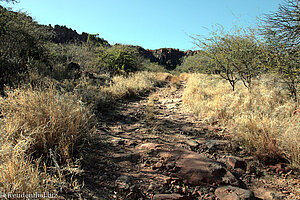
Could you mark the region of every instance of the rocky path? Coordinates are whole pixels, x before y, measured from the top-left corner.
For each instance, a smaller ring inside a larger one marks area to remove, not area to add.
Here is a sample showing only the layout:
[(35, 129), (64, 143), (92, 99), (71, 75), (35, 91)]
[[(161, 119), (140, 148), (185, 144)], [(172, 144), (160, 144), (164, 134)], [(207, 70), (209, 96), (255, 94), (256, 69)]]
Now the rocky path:
[[(184, 109), (181, 99), (184, 85), (168, 85), (158, 89), (147, 97), (120, 102), (116, 109), (104, 112), (98, 133), (90, 143), (84, 147), (81, 154), (84, 173), (83, 172), (84, 186), (80, 195), (75, 198), (90, 199), (152, 199), (156, 200), (203, 199), (234, 199), (299, 199), (299, 181), (293, 171), (287, 169), (283, 166), (273, 166), (274, 173), (269, 167), (269, 177), (263, 168), (250, 156), (246, 155), (241, 148), (232, 146), (226, 135), (226, 131), (215, 125), (209, 125), (195, 118)], [(279, 182), (277, 176), (284, 181)], [(281, 169), (282, 174), (278, 173)]]

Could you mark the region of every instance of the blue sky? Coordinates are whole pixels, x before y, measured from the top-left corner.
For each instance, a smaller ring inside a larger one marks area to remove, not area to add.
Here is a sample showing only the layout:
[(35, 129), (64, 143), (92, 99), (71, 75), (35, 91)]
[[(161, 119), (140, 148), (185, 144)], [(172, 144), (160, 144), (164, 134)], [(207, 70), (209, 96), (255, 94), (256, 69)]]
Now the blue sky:
[(118, 43), (136, 45), (142, 46), (147, 49), (170, 48), (178, 48), (182, 50), (195, 49), (195, 46), (188, 35), (197, 34), (207, 36), (213, 25), (220, 24), (227, 29), (230, 29), (234, 24), (245, 27), (250, 26), (255, 26), (258, 17), (264, 14), (276, 11), (279, 5), (284, 0), (19, 0), (20, 2), (14, 5), (8, 5), (15, 10), (21, 10), (28, 13), (37, 21), (42, 24), (65, 25), (70, 28), (77, 30), (77, 32), (97, 33), (111, 44)]

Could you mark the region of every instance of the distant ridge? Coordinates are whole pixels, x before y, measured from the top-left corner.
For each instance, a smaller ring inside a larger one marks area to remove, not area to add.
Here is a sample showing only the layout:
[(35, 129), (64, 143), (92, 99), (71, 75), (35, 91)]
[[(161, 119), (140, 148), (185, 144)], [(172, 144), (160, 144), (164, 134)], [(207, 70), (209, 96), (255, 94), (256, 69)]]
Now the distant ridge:
[[(194, 51), (190, 50), (186, 51), (182, 51), (178, 49), (172, 48), (163, 48), (152, 50), (142, 48), (144, 47), (129, 45), (130, 46), (137, 48), (141, 56), (151, 61), (159, 64), (163, 66), (165, 66), (166, 69), (171, 70), (175, 69), (175, 68), (183, 62), (183, 58), (187, 56), (192, 56), (198, 53), (200, 51)], [(55, 35), (52, 39), (53, 42), (63, 44), (71, 42), (87, 42), (89, 33), (84, 32), (80, 33), (82, 34), (77, 33), (77, 31), (72, 29), (65, 26), (55, 25), (53, 28), (52, 25), (45, 26), (54, 31)], [(105, 41), (109, 44), (106, 40)], [(115, 44), (118, 45), (120, 44)]]

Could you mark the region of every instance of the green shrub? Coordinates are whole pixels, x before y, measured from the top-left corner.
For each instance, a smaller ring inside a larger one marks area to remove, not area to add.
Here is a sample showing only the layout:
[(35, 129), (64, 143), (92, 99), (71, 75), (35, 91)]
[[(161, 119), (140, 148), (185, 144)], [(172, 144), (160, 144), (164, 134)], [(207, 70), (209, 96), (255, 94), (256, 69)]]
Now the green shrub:
[[(96, 47), (87, 43), (74, 43), (62, 44), (48, 43), (47, 48), (49, 52), (49, 57), (51, 62), (52, 70), (49, 75), (53, 78), (57, 80), (72, 79), (76, 77), (76, 73), (80, 71), (99, 72), (98, 66), (97, 59)], [(72, 63), (78, 65), (80, 69), (78, 70), (74, 70), (68, 66)]]
[(146, 60), (146, 58), (142, 63), (142, 67), (143, 65), (142, 69), (143, 71), (154, 72), (166, 72), (169, 70), (165, 70), (167, 69), (163, 66), (153, 62), (150, 62), (150, 60)]
[(99, 34), (89, 34), (88, 36), (87, 43), (94, 46), (99, 46), (108, 47), (111, 45), (107, 42), (109, 41), (104, 40), (104, 39), (99, 37)]
[(12, 12), (1, 6), (0, 7), (0, 91), (3, 91), (4, 85), (15, 86), (28, 78), (29, 72), (33, 70), (38, 71), (46, 71), (49, 66), (47, 62), (46, 50), (44, 44), (47, 39), (52, 36), (52, 32), (48, 30), (43, 26), (38, 25), (38, 23), (32, 20), (32, 18), (21, 12)]
[(112, 75), (123, 74), (127, 74), (130, 72), (135, 72), (142, 68), (142, 63), (143, 59), (140, 57), (138, 52), (136, 48), (125, 45), (114, 45), (113, 47), (109, 48), (102, 48), (99, 53), (99, 66), (106, 72)]
[(205, 55), (206, 54), (202, 52), (192, 56), (189, 56), (185, 57), (183, 63), (179, 66), (177, 68), (178, 71), (182, 73), (183, 72), (191, 72), (191, 73), (195, 72), (208, 73), (212, 73), (214, 68), (212, 63), (209, 61), (211, 61), (209, 57)]

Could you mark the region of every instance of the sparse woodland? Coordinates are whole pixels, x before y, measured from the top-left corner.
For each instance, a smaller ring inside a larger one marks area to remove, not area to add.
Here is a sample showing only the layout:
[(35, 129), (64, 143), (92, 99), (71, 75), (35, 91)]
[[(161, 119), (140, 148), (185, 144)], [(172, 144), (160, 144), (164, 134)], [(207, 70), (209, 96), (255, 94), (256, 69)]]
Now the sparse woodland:
[(119, 101), (147, 95), (160, 87), (170, 86), (169, 90), (177, 90), (179, 83), (184, 84), (182, 100), (184, 108), (204, 123), (213, 124), (225, 130), (231, 141), (233, 148), (242, 148), (264, 165), (283, 161), (296, 172), (300, 170), (300, 108), (299, 104), (300, 60), (300, 9), (298, 0), (286, 0), (276, 12), (266, 15), (260, 19), (261, 25), (253, 29), (237, 28), (228, 32), (219, 27), (211, 32), (210, 38), (203, 38), (196, 35), (190, 36), (201, 50), (196, 55), (185, 57), (182, 64), (172, 71), (167, 71), (164, 66), (149, 61), (142, 57), (134, 47), (127, 45), (118, 45), (110, 46), (96, 35), (89, 35), (88, 42), (76, 42), (64, 44), (53, 43), (50, 39), (54, 33), (41, 26), (25, 13), (12, 11), (0, 5), (0, 181), (0, 192), (6, 193), (39, 192), (52, 191), (66, 197), (68, 191), (79, 192), (83, 189), (84, 185), (80, 179), (81, 159), (78, 155), (82, 148), (92, 142), (101, 128), (103, 113), (114, 110)]

